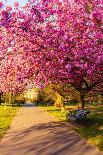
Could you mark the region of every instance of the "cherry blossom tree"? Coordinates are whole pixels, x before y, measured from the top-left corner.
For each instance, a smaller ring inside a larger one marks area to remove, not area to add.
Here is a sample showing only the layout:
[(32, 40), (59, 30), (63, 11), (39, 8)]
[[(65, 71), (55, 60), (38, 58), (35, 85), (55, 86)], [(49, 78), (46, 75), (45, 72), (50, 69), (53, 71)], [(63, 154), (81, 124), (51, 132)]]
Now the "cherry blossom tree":
[[(45, 87), (47, 84), (54, 83), (67, 83), (72, 85), (76, 90), (80, 92), (80, 96), (82, 104), (82, 108), (84, 108), (84, 97), (86, 93), (90, 91), (95, 87), (99, 86), (100, 90), (103, 89), (101, 85), (103, 81), (103, 4), (102, 0), (66, 0), (58, 1), (60, 0), (42, 0), (38, 3), (33, 0), (27, 3), (23, 8), (20, 8), (18, 3), (16, 2), (13, 9), (10, 7), (3, 8), (3, 4), (0, 2), (1, 12), (0, 24), (1, 28), (0, 37), (1, 38), (0, 49), (0, 56), (1, 66), (4, 66), (3, 61), (5, 61), (5, 56), (8, 52), (8, 48), (12, 47), (12, 57), (13, 61), (12, 65), (16, 70), (14, 83), (17, 85), (17, 79), (20, 83), (33, 77), (35, 84), (41, 87)], [(6, 62), (6, 70), (3, 70), (1, 78), (3, 79), (3, 76), (7, 75), (7, 70), (10, 62)], [(15, 62), (20, 59), (19, 63)], [(13, 73), (9, 70), (9, 74)], [(5, 80), (5, 85), (7, 85)]]

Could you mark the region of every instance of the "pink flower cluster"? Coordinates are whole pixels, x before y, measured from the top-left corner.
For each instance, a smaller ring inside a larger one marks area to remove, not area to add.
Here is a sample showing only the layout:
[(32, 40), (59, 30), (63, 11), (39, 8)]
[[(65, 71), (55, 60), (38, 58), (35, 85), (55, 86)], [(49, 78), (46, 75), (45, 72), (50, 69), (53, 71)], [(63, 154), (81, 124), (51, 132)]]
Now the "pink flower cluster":
[[(103, 11), (101, 6), (102, 4), (101, 0), (84, 0), (72, 1), (62, 0), (64, 1), (54, 0), (50, 1), (46, 0), (35, 4), (35, 1), (30, 1), (23, 9), (19, 8), (19, 4), (15, 1), (15, 10), (11, 10), (10, 8), (5, 8), (1, 10), (0, 26), (0, 36), (1, 40), (0, 47), (0, 81), (1, 89), (10, 91), (10, 87), (18, 92), (19, 88), (24, 89), (29, 82), (32, 77), (34, 80), (34, 84), (43, 87), (50, 83), (69, 83), (73, 85), (77, 89), (83, 88), (82, 87), (84, 80), (90, 85), (102, 82), (103, 76), (102, 72), (103, 66)], [(87, 5), (89, 10), (88, 12), (86, 9)], [(3, 5), (0, 3), (0, 7)]]

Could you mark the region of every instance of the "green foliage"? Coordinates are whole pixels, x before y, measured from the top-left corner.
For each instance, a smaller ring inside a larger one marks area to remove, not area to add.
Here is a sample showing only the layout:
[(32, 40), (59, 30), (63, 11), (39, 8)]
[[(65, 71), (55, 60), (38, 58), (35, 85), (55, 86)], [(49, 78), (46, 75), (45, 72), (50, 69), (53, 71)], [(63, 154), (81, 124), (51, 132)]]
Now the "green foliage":
[(12, 104), (16, 104), (20, 105), (25, 103), (26, 101), (26, 99), (23, 94), (16, 94), (15, 96), (14, 94), (14, 99)]
[(63, 100), (62, 102), (63, 97), (61, 95), (57, 94), (56, 93), (55, 106), (60, 108), (63, 107)]
[(14, 105), (19, 105), (25, 103), (26, 100), (23, 94), (15, 94), (8, 92), (10, 93), (6, 93), (2, 95), (2, 103), (8, 104), (9, 102), (9, 104), (13, 105), (16, 104)]
[(48, 93), (44, 90), (39, 90), (38, 93), (37, 99), (35, 101), (36, 104), (39, 104), (50, 105), (54, 104), (54, 98), (53, 100), (52, 96), (48, 95)]
[(5, 99), (3, 93), (1, 96), (1, 103), (5, 103)]
[(38, 92), (38, 96), (36, 101), (37, 105), (39, 103), (41, 103), (49, 105), (53, 105), (55, 103), (56, 106), (60, 107), (64, 106), (62, 107), (65, 107), (65, 102), (68, 106), (68, 104), (75, 105), (77, 104), (79, 99), (79, 95), (77, 91), (70, 85), (66, 84), (50, 84), (52, 85), (48, 85), (44, 90), (39, 90)]
[(66, 101), (66, 105), (77, 105), (78, 102), (80, 102), (76, 99), (73, 99), (69, 100), (67, 103)]

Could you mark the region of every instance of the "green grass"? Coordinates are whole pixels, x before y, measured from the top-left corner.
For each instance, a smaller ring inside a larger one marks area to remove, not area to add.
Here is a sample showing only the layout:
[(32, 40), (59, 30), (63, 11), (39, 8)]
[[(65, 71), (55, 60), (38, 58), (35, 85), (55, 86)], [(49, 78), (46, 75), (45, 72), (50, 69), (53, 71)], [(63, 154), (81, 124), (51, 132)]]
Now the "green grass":
[(5, 105), (7, 106), (3, 105), (0, 105), (0, 139), (3, 137), (7, 130), (10, 126), (12, 120), (16, 114), (17, 111), (19, 107), (13, 107), (10, 105)]
[(62, 110), (59, 108), (57, 108), (53, 106), (48, 106), (46, 110), (48, 112), (59, 119), (60, 120), (62, 121), (65, 120), (66, 111)]
[(91, 114), (88, 119), (89, 121), (89, 122), (88, 126), (84, 126), (77, 129), (75, 130), (82, 135), (82, 137), (86, 138), (90, 144), (92, 144), (96, 146), (99, 150), (103, 151), (103, 107), (95, 107), (95, 109), (91, 111)]
[[(73, 125), (72, 128), (74, 130), (78, 133), (84, 138), (89, 142), (87, 143), (89, 143), (96, 146), (99, 150), (103, 151), (103, 106), (95, 105), (97, 106), (86, 106), (86, 109), (90, 110), (91, 114), (89, 115), (87, 123), (80, 124), (79, 126)], [(43, 109), (60, 120), (64, 121), (66, 120), (65, 116), (67, 112), (67, 111), (63, 111), (59, 108), (52, 106), (48, 106), (50, 107), (40, 107)], [(76, 106), (67, 106), (68, 111), (75, 109), (78, 107)]]

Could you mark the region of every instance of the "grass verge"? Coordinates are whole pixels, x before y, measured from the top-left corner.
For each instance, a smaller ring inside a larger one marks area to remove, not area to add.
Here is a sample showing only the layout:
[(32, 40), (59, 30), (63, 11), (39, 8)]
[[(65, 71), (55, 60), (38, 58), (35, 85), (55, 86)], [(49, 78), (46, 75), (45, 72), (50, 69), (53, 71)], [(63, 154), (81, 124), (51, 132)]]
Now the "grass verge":
[[(99, 106), (100, 105), (96, 106), (87, 106), (86, 109), (90, 110), (91, 113), (88, 118), (88, 124), (87, 122), (84, 124), (78, 125), (80, 126), (73, 125), (72, 128), (74, 130), (78, 133), (84, 138), (89, 142), (87, 143), (89, 143), (96, 146), (99, 150), (103, 151), (103, 106)], [(66, 111), (62, 110), (59, 108), (52, 106), (45, 107), (43, 106), (44, 107), (40, 107), (44, 110), (48, 112), (52, 115), (59, 119), (60, 120), (64, 121), (66, 120), (65, 116), (67, 112), (68, 111), (73, 110), (77, 108), (76, 106), (67, 106), (66, 109), (67, 109)]]
[(8, 104), (6, 105), (0, 105), (0, 139), (3, 137), (7, 130), (10, 126), (12, 120), (16, 114), (16, 113), (19, 108), (19, 107), (14, 106), (13, 108), (12, 106)]

